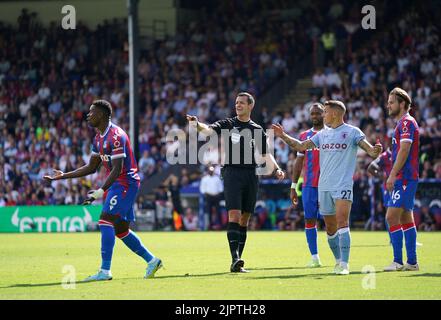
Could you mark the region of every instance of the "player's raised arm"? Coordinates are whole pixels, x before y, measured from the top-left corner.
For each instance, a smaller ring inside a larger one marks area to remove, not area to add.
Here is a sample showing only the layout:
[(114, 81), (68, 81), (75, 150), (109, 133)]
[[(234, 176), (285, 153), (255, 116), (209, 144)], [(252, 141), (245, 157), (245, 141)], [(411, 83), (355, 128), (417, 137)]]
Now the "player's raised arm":
[(290, 136), (285, 132), (281, 124), (272, 124), (271, 129), (273, 129), (276, 136), (279, 137), (293, 149), (293, 150), (302, 152), (310, 149), (314, 149), (316, 147), (314, 143), (309, 139), (305, 141), (301, 141)]
[(195, 124), (197, 131), (202, 133), (208, 136), (210, 136), (216, 132), (206, 124), (199, 122), (197, 117), (196, 116), (186, 115), (187, 120), (191, 126), (195, 121)]
[(52, 181), (56, 180), (65, 179), (77, 178), (85, 176), (92, 174), (96, 172), (101, 162), (101, 159), (99, 155), (93, 153), (91, 156), (88, 164), (70, 172), (64, 173), (62, 171), (54, 169), (54, 175), (51, 176), (47, 175), (42, 178), (47, 181)]
[(365, 139), (361, 140), (358, 145), (361, 148), (368, 153), (368, 155), (375, 159), (376, 158), (383, 152), (383, 148), (381, 144), (377, 138), (377, 140), (376, 144), (373, 146)]

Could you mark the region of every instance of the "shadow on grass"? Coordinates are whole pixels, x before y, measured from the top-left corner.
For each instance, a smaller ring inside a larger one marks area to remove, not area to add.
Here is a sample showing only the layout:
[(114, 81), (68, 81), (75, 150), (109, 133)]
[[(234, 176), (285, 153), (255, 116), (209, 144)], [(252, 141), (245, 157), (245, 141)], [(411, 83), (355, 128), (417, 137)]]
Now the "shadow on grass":
[(441, 277), (441, 272), (439, 273), (430, 273), (416, 274), (412, 274), (404, 275), (401, 277)]
[[(31, 283), (15, 284), (7, 286), (0, 287), (0, 289), (17, 288), (25, 288), (42, 287), (61, 286), (64, 284), (60, 282), (53, 282), (51, 283)], [(126, 280), (130, 280), (139, 279), (141, 278), (119, 278), (121, 279), (116, 279), (104, 281), (93, 281), (85, 282), (81, 281), (75, 282), (75, 285), (79, 285), (88, 284), (99, 282), (110, 282), (108, 281), (116, 282), (120, 282)], [(71, 285), (68, 283), (64, 285)]]
[[(167, 276), (159, 276), (155, 278), (157, 279), (174, 278), (183, 278), (202, 277), (207, 277), (224, 275), (228, 275), (228, 274), (233, 276), (237, 275), (241, 275), (243, 273), (222, 272), (218, 273), (200, 274), (171, 275)], [(270, 268), (245, 268), (251, 272), (255, 271), (274, 270), (306, 270), (311, 268), (303, 267), (274, 267)]]
[(236, 274), (238, 273), (224, 272), (221, 272), (219, 273), (198, 274), (190, 274), (172, 275), (158, 276), (153, 279), (159, 279), (178, 278), (187, 278), (204, 277), (208, 277), (224, 275), (231, 274)]
[[(332, 272), (322, 273), (295, 274), (289, 275), (260, 276), (253, 276), (254, 272), (251, 272), (251, 277), (248, 276), (243, 279), (252, 280), (279, 279), (289, 279), (304, 278), (306, 277), (320, 279), (323, 277), (328, 277), (330, 276), (339, 277)], [(187, 278), (212, 277), (226, 275), (237, 276), (239, 277), (244, 275), (242, 273), (220, 272), (218, 273), (196, 274), (188, 274), (170, 275), (158, 276), (148, 280), (157, 280), (175, 278)], [(49, 287), (54, 286), (61, 286), (62, 282), (55, 282), (51, 283), (39, 283), (31, 284), (33, 283), (16, 284), (0, 287), (0, 289), (17, 288)], [(310, 269), (305, 267), (280, 267), (278, 268), (250, 268), (249, 271), (272, 270), (289, 270)], [(424, 274), (420, 274), (410, 275), (413, 277), (441, 277), (441, 273), (428, 273)], [(137, 277), (135, 278), (121, 278), (113, 279), (112, 283), (130, 280), (139, 280), (148, 281), (142, 278)], [(87, 282), (79, 281), (74, 284), (81, 285), (95, 283), (96, 281)], [(367, 274), (359, 271), (352, 271), (349, 276), (356, 275)], [(375, 274), (382, 273), (384, 271), (379, 271)], [(106, 283), (110, 281), (98, 281)]]
[[(219, 273), (197, 274), (188, 274), (172, 275), (156, 276), (155, 278), (149, 279), (149, 281), (154, 280), (166, 279), (171, 278), (187, 278), (204, 277), (208, 277), (224, 275), (231, 274), (236, 274), (238, 273), (224, 272)], [(63, 284), (60, 282), (54, 282), (50, 283), (28, 283), (16, 284), (5, 286), (0, 287), (0, 289), (17, 288), (24, 288), (43, 287), (60, 286)], [(146, 281), (148, 280), (138, 277), (136, 278), (115, 278), (112, 280), (110, 280), (113, 283), (117, 282), (121, 282), (129, 280), (141, 280)], [(109, 282), (109, 280), (106, 281), (93, 281), (87, 282), (79, 281), (74, 284), (78, 285), (82, 285), (91, 283), (102, 282)]]
[(351, 245), (351, 249), (353, 247), (390, 247), (390, 245), (388, 244), (384, 244), (386, 245)]
[[(306, 267), (279, 267), (261, 268), (246, 268), (251, 271), (268, 270), (310, 270), (311, 268), (304, 266)], [(326, 266), (321, 266), (324, 267), (330, 267), (332, 266), (328, 266), (324, 265)]]
[[(308, 278), (313, 278), (320, 279), (324, 277), (349, 277), (355, 275), (367, 275), (367, 273), (365, 273), (358, 271), (351, 271), (350, 275), (344, 276), (337, 275), (332, 272), (322, 273), (298, 274), (286, 275), (265, 276), (257, 277), (251, 277), (245, 278), (248, 280), (255, 280), (276, 279), (287, 279)], [(380, 271), (375, 274), (383, 273), (384, 272)]]

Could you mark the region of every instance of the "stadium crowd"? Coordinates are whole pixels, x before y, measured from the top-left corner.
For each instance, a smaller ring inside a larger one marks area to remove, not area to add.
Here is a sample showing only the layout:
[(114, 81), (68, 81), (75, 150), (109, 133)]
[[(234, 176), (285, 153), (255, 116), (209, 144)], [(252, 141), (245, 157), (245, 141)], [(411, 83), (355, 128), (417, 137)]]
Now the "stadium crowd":
[[(345, 102), (347, 109), (346, 122), (360, 128), (373, 144), (378, 137), (385, 148), (389, 147), (395, 124), (394, 120), (389, 117), (386, 109), (388, 92), (396, 86), (401, 86), (409, 93), (413, 100), (411, 113), (416, 119), (420, 127), (420, 179), (441, 179), (441, 158), (439, 152), (441, 144), (441, 57), (440, 26), (439, 22), (413, 11), (398, 21), (398, 28), (393, 28), (372, 40), (359, 51), (347, 56), (338, 54), (322, 68), (317, 68), (312, 77), (311, 100), (303, 105), (294, 105), (290, 111), (276, 114), (269, 113), (264, 122), (269, 123), (280, 122), (291, 135), (298, 136), (299, 132), (309, 128), (307, 122), (309, 106), (316, 101), (323, 102), (329, 99), (337, 99)], [(354, 179), (354, 199), (352, 214), (354, 220), (368, 220), (370, 215), (371, 199), (367, 170), (367, 166), (371, 160), (364, 152), (360, 150), (358, 165)], [(288, 173), (292, 172), (295, 157), (282, 141), (275, 141), (275, 147), (278, 161), (286, 165)], [(415, 210), (420, 211), (422, 207), (429, 207), (431, 201), (423, 198)], [(438, 204), (428, 212), (434, 221), (434, 214), (440, 214), (440, 209)], [(376, 211), (384, 212), (384, 207), (380, 206)], [(436, 228), (441, 228), (439, 221)], [(294, 214), (294, 221), (298, 215)]]
[[(128, 58), (125, 21), (106, 21), (94, 31), (79, 23), (75, 31), (64, 31), (54, 24), (44, 28), (36, 15), (23, 11), (16, 27), (0, 23), (0, 163), (1, 169), (0, 206), (58, 204), (74, 204), (83, 202), (90, 187), (102, 184), (106, 173), (102, 170), (87, 178), (43, 183), (41, 178), (55, 168), (67, 172), (88, 162), (93, 131), (84, 120), (91, 102), (98, 97), (111, 101), (115, 111), (112, 120), (128, 132)], [(210, 123), (232, 115), (235, 94), (240, 91), (248, 91), (259, 97), (278, 79), (288, 73), (300, 58), (311, 53), (314, 39), (325, 32), (325, 25), (339, 21), (343, 10), (336, 1), (326, 16), (308, 7), (271, 13), (247, 12), (251, 7), (241, 6), (223, 8), (231, 16), (209, 13), (179, 31), (175, 37), (155, 42), (150, 50), (141, 54), (138, 70), (140, 79), (139, 164), (141, 178), (147, 178), (167, 168), (165, 136), (170, 129), (186, 127), (185, 114), (196, 115), (201, 121)], [(318, 68), (312, 78), (311, 101), (282, 112), (275, 112), (268, 107), (262, 110), (259, 121), (266, 127), (275, 122), (280, 122), (290, 134), (297, 137), (301, 131), (308, 129), (308, 109), (311, 103), (332, 98), (344, 101), (348, 109), (347, 122), (360, 127), (372, 143), (378, 136), (385, 145), (395, 126), (385, 109), (388, 90), (398, 85), (407, 90), (413, 99), (412, 110), (420, 126), (421, 138), (421, 178), (441, 178), (441, 160), (438, 152), (441, 148), (441, 127), (439, 123), (441, 111), (441, 48), (439, 23), (415, 12), (402, 18), (396, 28), (378, 36), (359, 51), (347, 55), (336, 50), (322, 68)], [(360, 188), (353, 209), (355, 215), (370, 206), (367, 169), (369, 158), (360, 154), (355, 179), (355, 189)], [(291, 177), (295, 156), (285, 144), (275, 141), (276, 158)], [(280, 219), (271, 223), (285, 229), (285, 216), (298, 222), (300, 213), (292, 210), (283, 201), (272, 210), (282, 212)], [(245, 20), (240, 18), (245, 12), (254, 18)], [(191, 183), (183, 176), (181, 186)], [(254, 222), (255, 228), (262, 228), (264, 223)]]
[[(39, 23), (38, 16), (24, 9), (16, 26), (0, 24), (0, 97), (1, 163), (4, 182), (0, 191), (1, 204), (9, 205), (62, 204), (81, 203), (91, 185), (103, 183), (104, 172), (70, 182), (64, 180), (48, 185), (40, 181), (53, 167), (65, 171), (81, 166), (89, 160), (92, 132), (84, 120), (91, 102), (98, 97), (111, 101), (115, 111), (112, 120), (128, 132), (128, 84), (127, 25), (126, 21), (105, 21), (93, 31), (79, 22), (76, 30), (63, 30), (54, 23), (47, 27)], [(140, 155), (139, 164), (142, 177), (148, 177), (167, 167), (165, 134), (170, 128), (185, 127), (185, 113), (193, 114), (208, 122), (230, 115), (235, 91), (246, 90), (258, 95), (277, 79), (287, 73), (297, 57), (309, 50), (305, 30), (308, 24), (277, 19), (267, 21), (263, 15), (254, 14), (254, 18), (238, 25), (224, 15), (217, 15), (213, 13), (163, 41), (157, 41), (151, 49), (142, 53), (138, 68), (140, 79), (140, 126), (139, 145)], [(295, 47), (296, 42), (305, 43), (302, 48)], [(243, 13), (239, 7), (235, 17)]]

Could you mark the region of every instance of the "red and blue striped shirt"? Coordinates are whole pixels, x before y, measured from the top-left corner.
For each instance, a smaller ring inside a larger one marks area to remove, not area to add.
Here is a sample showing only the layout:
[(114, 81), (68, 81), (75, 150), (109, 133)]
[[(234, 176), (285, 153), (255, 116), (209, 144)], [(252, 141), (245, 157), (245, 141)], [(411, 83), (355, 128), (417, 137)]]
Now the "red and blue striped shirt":
[(137, 163), (131, 148), (130, 141), (126, 133), (121, 128), (110, 122), (108, 127), (103, 135), (99, 133), (95, 136), (92, 147), (92, 152), (100, 155), (101, 161), (109, 174), (112, 169), (112, 165), (111, 160), (119, 158), (124, 158), (121, 172), (117, 180), (119, 182), (123, 185), (127, 185), (135, 182), (139, 183), (140, 179), (138, 172)]
[(396, 127), (394, 131), (392, 142), (392, 160), (394, 164), (401, 146), (401, 142), (407, 141), (411, 143), (411, 148), (408, 156), (404, 165), (397, 175), (397, 179), (410, 180), (418, 180), (419, 176), (419, 128), (417, 123), (415, 119), (407, 112), (398, 122)]
[[(386, 177), (388, 177), (389, 176), (393, 165), (392, 158), (392, 153), (390, 149), (385, 150), (380, 156), (378, 161), (378, 165), (385, 173)], [(386, 179), (384, 179), (383, 187), (385, 191), (386, 189)]]
[[(303, 164), (303, 186), (318, 187), (318, 184), (320, 175), (319, 154), (319, 148), (315, 148), (311, 150), (306, 150), (304, 153), (300, 152), (297, 153), (297, 156), (304, 156), (305, 158)], [(305, 141), (309, 139), (315, 135), (319, 131), (316, 131), (312, 128), (306, 131), (305, 131), (300, 134), (300, 141)]]

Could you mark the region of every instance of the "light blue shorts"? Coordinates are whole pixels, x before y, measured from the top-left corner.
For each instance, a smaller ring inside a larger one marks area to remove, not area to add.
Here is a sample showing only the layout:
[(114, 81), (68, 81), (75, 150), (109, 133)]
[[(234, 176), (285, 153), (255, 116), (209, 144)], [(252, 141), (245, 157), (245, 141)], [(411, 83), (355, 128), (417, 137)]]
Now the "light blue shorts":
[(352, 188), (346, 188), (341, 190), (333, 191), (319, 191), (319, 206), (320, 214), (325, 215), (334, 215), (336, 211), (335, 206), (335, 200), (347, 200), (353, 202), (353, 192)]

